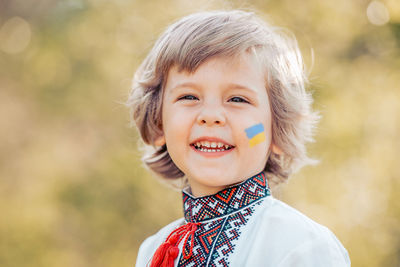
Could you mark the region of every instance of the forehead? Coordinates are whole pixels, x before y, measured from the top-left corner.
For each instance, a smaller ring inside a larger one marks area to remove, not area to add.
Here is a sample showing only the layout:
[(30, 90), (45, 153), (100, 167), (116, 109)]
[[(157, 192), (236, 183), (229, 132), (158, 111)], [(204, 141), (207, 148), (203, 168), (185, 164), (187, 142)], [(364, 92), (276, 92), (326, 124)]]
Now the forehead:
[(229, 84), (235, 87), (241, 88), (239, 87), (254, 89), (261, 87), (265, 88), (266, 82), (266, 72), (260, 61), (257, 57), (249, 53), (246, 53), (241, 55), (229, 57), (213, 57), (200, 64), (198, 68), (191, 72), (187, 70), (182, 70), (179, 66), (175, 65), (170, 68), (167, 74), (165, 86), (166, 91), (172, 91), (188, 85), (193, 86), (199, 85), (200, 86), (204, 85), (213, 87), (219, 85), (225, 85)]

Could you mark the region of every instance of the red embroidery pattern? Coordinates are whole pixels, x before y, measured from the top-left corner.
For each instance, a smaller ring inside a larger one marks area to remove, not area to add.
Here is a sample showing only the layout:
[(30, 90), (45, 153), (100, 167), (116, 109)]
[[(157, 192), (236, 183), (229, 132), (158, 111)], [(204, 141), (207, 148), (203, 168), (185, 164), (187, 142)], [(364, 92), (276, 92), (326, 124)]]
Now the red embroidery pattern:
[[(233, 253), (243, 229), (258, 205), (262, 203), (263, 198), (270, 195), (270, 191), (264, 174), (260, 173), (237, 185), (228, 188), (214, 195), (199, 198), (195, 198), (184, 192), (183, 197), (185, 216), (186, 222), (199, 223), (198, 228), (194, 234), (183, 247), (183, 254), (186, 255), (192, 250), (192, 256), (189, 258), (180, 257), (178, 266), (229, 266), (229, 256)], [(190, 245), (194, 246), (191, 249)]]
[(264, 197), (270, 194), (270, 190), (267, 185), (267, 181), (264, 173), (261, 173), (248, 179), (241, 183), (223, 190), (214, 195), (197, 198), (194, 198), (185, 192), (183, 192), (183, 203), (185, 219), (189, 222), (201, 222), (210, 219), (212, 219), (229, 214), (243, 208)]

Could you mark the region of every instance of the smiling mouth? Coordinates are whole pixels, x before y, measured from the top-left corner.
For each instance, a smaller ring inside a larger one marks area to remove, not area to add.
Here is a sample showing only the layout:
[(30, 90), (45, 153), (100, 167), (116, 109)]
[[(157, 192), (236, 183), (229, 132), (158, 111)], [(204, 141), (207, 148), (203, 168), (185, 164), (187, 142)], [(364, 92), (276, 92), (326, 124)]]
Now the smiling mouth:
[(197, 150), (203, 152), (222, 152), (230, 150), (234, 148), (234, 146), (226, 145), (228, 144), (223, 144), (219, 142), (210, 142), (204, 141), (206, 142), (200, 141), (202, 142), (197, 142), (190, 145), (193, 147)]

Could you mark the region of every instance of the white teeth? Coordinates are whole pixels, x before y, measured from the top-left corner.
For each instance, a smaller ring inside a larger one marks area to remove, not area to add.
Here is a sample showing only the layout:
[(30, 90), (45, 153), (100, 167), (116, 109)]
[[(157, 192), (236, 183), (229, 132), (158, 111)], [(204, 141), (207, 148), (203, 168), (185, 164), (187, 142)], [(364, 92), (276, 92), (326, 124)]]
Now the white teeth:
[(199, 151), (212, 153), (215, 152), (221, 152), (226, 150), (224, 149), (212, 149), (202, 148), (198, 148)]
[[(200, 141), (199, 142), (194, 143), (195, 146), (202, 151), (204, 151), (200, 149), (205, 149), (203, 150), (207, 152), (218, 151), (222, 151), (227, 150), (231, 148), (231, 146), (218, 142)], [(219, 149), (214, 149), (217, 148)]]

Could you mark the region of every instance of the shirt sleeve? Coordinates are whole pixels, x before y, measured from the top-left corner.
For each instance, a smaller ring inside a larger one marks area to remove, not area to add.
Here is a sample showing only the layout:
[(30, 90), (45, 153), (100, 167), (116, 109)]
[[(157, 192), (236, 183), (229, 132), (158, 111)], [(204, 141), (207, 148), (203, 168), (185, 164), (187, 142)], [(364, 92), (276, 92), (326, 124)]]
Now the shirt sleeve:
[(281, 267), (317, 267), (321, 266), (328, 267), (347, 267), (351, 266), (350, 258), (347, 251), (341, 244), (333, 234), (332, 234), (329, 239), (323, 238), (319, 238), (312, 240), (307, 241), (303, 243), (296, 247), (287, 254), (278, 266)]
[(137, 258), (135, 267), (147, 267), (150, 262), (154, 248), (152, 245), (154, 237), (149, 237), (142, 243), (139, 249)]

